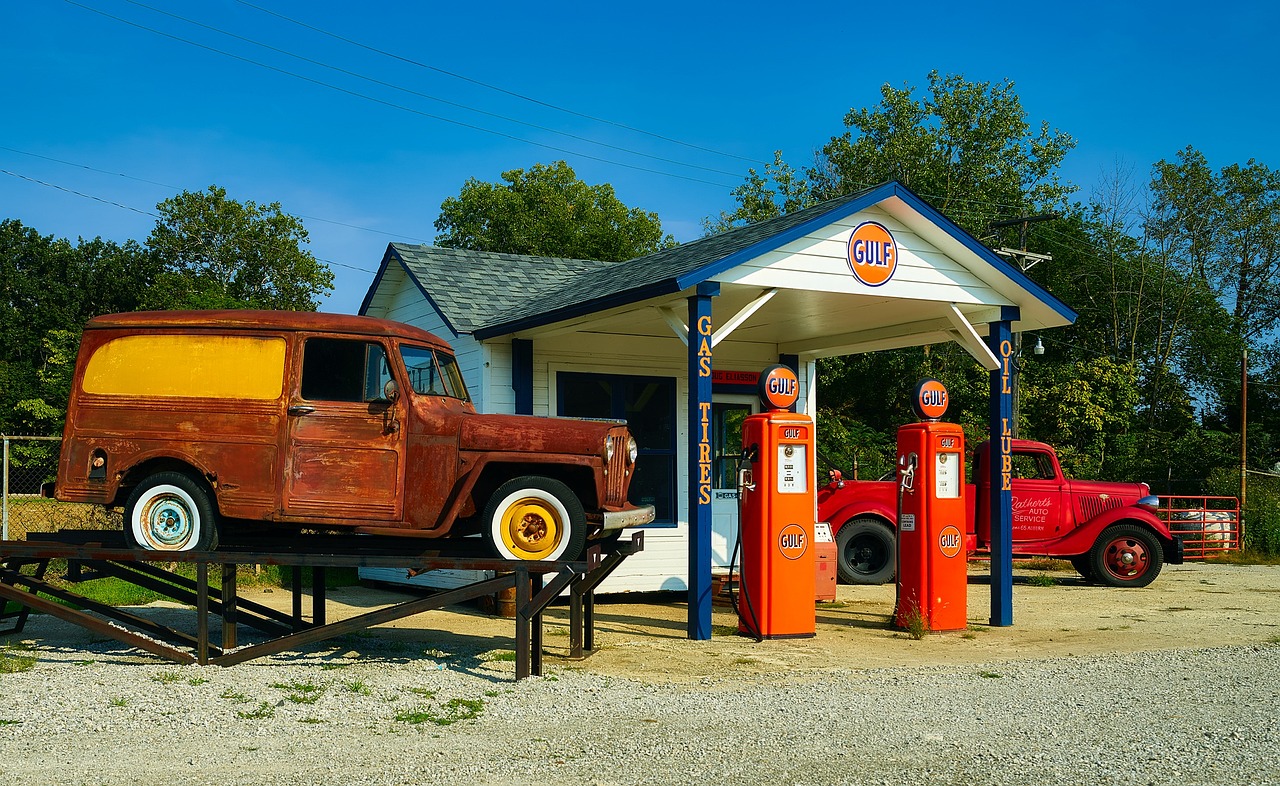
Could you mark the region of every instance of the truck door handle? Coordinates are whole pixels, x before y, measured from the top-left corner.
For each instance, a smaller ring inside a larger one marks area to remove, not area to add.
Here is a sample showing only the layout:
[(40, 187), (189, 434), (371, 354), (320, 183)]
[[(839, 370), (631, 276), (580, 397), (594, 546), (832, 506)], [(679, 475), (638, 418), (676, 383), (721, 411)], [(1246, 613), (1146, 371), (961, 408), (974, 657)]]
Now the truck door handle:
[(297, 416), (306, 415), (315, 412), (315, 407), (304, 405), (294, 405), (289, 407), (287, 411), (290, 416)]

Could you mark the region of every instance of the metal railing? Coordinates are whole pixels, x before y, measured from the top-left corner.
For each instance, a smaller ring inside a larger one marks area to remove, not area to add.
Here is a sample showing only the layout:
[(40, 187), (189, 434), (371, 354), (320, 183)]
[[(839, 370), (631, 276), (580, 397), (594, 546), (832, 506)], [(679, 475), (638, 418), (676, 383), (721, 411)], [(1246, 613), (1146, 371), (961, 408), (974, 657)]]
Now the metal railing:
[(31, 532), (50, 532), (67, 529), (119, 529), (118, 514), (113, 514), (102, 506), (61, 502), (41, 496), (41, 485), (55, 478), (61, 437), (0, 435), (2, 446), (0, 492), (0, 540), (25, 540)]
[(1160, 496), (1159, 516), (1167, 525), (1172, 534), (1182, 540), (1185, 558), (1196, 560), (1241, 548), (1242, 522), (1239, 500), (1235, 497), (1211, 496)]

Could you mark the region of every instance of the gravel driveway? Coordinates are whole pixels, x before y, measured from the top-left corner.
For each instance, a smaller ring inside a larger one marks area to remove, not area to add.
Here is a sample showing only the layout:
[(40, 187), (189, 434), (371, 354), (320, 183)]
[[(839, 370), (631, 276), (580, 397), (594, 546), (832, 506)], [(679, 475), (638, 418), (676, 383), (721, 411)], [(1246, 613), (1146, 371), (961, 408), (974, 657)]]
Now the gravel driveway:
[[(514, 683), (507, 623), (470, 614), (421, 615), (417, 624), (387, 627), (231, 668), (173, 666), (47, 617), (35, 617), (8, 653), (35, 656), (32, 670), (0, 675), (0, 769), (6, 784), (684, 784), (1275, 784), (1280, 776), (1280, 569), (1195, 565), (1161, 577), (1153, 590), (1117, 591), (1074, 585), (1065, 573), (1059, 587), (1016, 585), (1014, 629), (983, 630), (980, 582), (970, 586), (971, 631), (912, 640), (875, 622), (884, 588), (841, 588), (841, 603), (824, 609), (818, 637), (807, 642), (750, 642), (719, 628), (710, 642), (689, 642), (680, 632), (681, 606), (626, 602), (601, 606), (601, 653), (581, 663), (549, 657), (548, 676)], [(352, 607), (369, 605), (369, 590), (351, 590)], [(147, 613), (189, 616), (189, 611), (157, 607)], [(553, 621), (547, 643), (564, 646)], [(717, 627), (733, 621), (718, 610)]]

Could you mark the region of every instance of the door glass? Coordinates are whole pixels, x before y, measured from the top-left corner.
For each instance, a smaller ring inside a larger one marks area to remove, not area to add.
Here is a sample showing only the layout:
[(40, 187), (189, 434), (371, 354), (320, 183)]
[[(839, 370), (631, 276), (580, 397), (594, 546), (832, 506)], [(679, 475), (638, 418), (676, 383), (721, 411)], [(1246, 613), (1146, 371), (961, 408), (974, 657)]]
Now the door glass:
[(307, 340), (304, 346), (301, 394), (304, 399), (314, 401), (367, 402), (382, 399), (383, 385), (390, 377), (386, 354), (381, 345), (377, 343), (346, 339), (313, 338)]
[(746, 404), (730, 403), (712, 403), (713, 423), (713, 452), (715, 489), (732, 489), (737, 487), (737, 465), (741, 456), (743, 420), (751, 413), (751, 406)]

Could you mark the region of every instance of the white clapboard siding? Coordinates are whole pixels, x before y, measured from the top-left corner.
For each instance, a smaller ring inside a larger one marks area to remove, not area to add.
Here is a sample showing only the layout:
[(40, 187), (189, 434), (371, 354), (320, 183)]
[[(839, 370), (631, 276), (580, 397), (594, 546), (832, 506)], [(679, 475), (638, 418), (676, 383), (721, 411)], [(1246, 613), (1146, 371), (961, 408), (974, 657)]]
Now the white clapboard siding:
[[(881, 209), (871, 208), (835, 222), (722, 273), (715, 278), (722, 283), (853, 294), (867, 294), (872, 291), (876, 296), (966, 304), (1013, 304), (978, 276)], [(898, 247), (898, 263), (892, 279), (879, 287), (869, 288), (850, 274), (847, 256), (847, 243), (850, 235), (859, 224), (870, 220), (881, 224), (891, 231)]]

